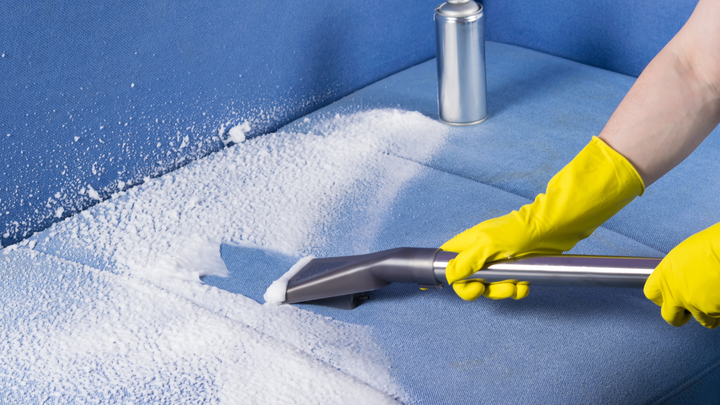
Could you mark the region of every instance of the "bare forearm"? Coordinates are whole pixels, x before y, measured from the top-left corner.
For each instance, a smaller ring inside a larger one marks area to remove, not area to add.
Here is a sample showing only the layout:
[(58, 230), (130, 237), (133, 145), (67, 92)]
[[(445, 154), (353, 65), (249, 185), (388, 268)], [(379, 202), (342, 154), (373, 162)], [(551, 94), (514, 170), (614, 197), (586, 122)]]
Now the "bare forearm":
[(614, 113), (601, 133), (600, 138), (628, 159), (638, 171), (647, 187), (686, 158), (720, 122), (720, 24), (720, 0), (701, 0), (692, 16), (683, 28), (675, 37), (652, 61), (643, 72)]

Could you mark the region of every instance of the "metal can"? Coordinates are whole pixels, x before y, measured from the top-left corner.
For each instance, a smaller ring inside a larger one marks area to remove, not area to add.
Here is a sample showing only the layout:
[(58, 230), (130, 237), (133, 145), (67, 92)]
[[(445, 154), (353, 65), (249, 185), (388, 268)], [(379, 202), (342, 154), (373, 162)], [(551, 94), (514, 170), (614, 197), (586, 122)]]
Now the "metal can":
[(452, 125), (473, 125), (484, 121), (487, 117), (484, 29), (483, 6), (471, 0), (449, 0), (436, 8), (434, 17), (436, 32), (438, 84), (438, 98), (439, 120)]

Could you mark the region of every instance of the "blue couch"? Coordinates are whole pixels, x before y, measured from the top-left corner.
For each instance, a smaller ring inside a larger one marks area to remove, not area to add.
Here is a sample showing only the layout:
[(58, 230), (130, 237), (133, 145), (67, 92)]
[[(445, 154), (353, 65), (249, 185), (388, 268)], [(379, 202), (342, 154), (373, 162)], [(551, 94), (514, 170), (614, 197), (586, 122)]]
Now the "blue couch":
[[(227, 129), (249, 118), (253, 137), (273, 132), (302, 132), (328, 117), (380, 108), (398, 108), (437, 118), (432, 10), (437, 4), (428, 2), (363, 4), (328, 2), (294, 2), (281, 5), (221, 2), (210, 7), (203, 2), (78, 5), (68, 2), (28, 4), (14, 0), (4, 5), (10, 22), (0, 26), (2, 125), (0, 153), (5, 164), (0, 179), (0, 238), (3, 247), (29, 238), (52, 241), (50, 225), (95, 205), (98, 201), (224, 148)], [(695, 6), (693, 2), (632, 3), (516, 2), (485, 1), (487, 26), (488, 121), (474, 127), (449, 129), (448, 141), (427, 161), (406, 152), (389, 153), (416, 166), (419, 174), (405, 184), (381, 219), (364, 217), (362, 201), (348, 201), (326, 226), (328, 243), (313, 247), (315, 255), (359, 254), (351, 236), (370, 220), (381, 223), (362, 249), (376, 250), (400, 246), (436, 246), (471, 225), (526, 204), (600, 130), (642, 69), (683, 24)], [(307, 305), (301, 308), (351, 324), (368, 326), (392, 365), (391, 372), (412, 402), (425, 403), (720, 403), (720, 341), (717, 334), (693, 323), (678, 329), (664, 323), (656, 306), (643, 298), (641, 291), (535, 287), (527, 300), (463, 303), (449, 289), (422, 293), (401, 284), (372, 293), (370, 301), (352, 312)], [(689, 235), (720, 221), (720, 186), (706, 174), (720, 172), (718, 129), (689, 159), (648, 189), (646, 193), (577, 246), (572, 253), (661, 256)], [(231, 277), (205, 277), (205, 283), (261, 302), (264, 289), (297, 259), (228, 243), (220, 250)], [(38, 251), (69, 263), (112, 268), (77, 251), (38, 247)], [(15, 289), (4, 298), (15, 303), (36, 295), (22, 292), (23, 277), (10, 265), (0, 278)], [(99, 194), (90, 197), (88, 185)]]

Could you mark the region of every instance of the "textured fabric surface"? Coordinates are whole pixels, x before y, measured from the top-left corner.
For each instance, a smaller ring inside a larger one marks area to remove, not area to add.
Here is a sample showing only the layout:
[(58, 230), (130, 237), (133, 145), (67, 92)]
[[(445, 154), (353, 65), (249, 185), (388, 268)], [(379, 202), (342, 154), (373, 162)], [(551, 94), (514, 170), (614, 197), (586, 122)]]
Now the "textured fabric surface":
[[(544, 190), (550, 178), (572, 159), (602, 128), (633, 83), (633, 78), (516, 47), (489, 42), (486, 46), (489, 119), (481, 125), (464, 128), (454, 128), (453, 138), (433, 157), (430, 167), (500, 189), (531, 200)], [(666, 253), (686, 238), (720, 221), (720, 183), (713, 180), (715, 173), (720, 173), (720, 160), (716, 158), (720, 149), (720, 129), (715, 129), (690, 157), (646, 190), (642, 197), (636, 199), (602, 226)], [(420, 112), (437, 119), (435, 65), (429, 61), (361, 90), (333, 104), (331, 110), (321, 110), (308, 116), (310, 118), (363, 108), (399, 107)], [(285, 129), (304, 128), (311, 124), (299, 119)]]
[(248, 136), (265, 133), (379, 79), (433, 57), (435, 50), (432, 14), (436, 3), (426, 0), (409, 5), (398, 0), (361, 4), (330, 1), (257, 2), (243, 1), (159, 1), (83, 3), (61, 0), (42, 3), (10, 0), (0, 5), (4, 17), (0, 29), (0, 106), (0, 244), (7, 246), (96, 202), (87, 192), (90, 185), (98, 194), (94, 198), (106, 198), (124, 187), (142, 182), (145, 176), (157, 176), (222, 147), (229, 128), (248, 120), (252, 128)]
[(657, 401), (658, 404), (663, 403), (678, 405), (704, 404), (713, 405), (720, 404), (720, 364), (716, 363), (698, 373), (695, 377), (689, 380), (688, 382), (666, 396)]
[[(694, 323), (675, 329), (661, 319), (658, 307), (644, 298), (640, 290), (533, 287), (528, 298), (522, 300), (462, 302), (450, 289), (423, 292), (411, 285), (393, 285), (372, 293), (369, 301), (351, 312), (303, 304), (304, 309), (348, 323), (372, 327), (372, 336), (389, 358), (391, 374), (407, 394), (410, 403), (659, 403), (713, 398), (720, 361), (720, 341), (717, 330), (707, 330)], [(349, 198), (334, 209), (333, 220), (318, 225), (326, 238), (310, 250), (319, 257), (357, 254), (400, 246), (436, 247), (457, 233), (485, 219), (501, 215), (528, 202), (543, 189), (548, 179), (578, 152), (601, 128), (634, 79), (513, 46), (487, 43), (489, 120), (477, 126), (452, 129), (446, 143), (426, 165), (406, 149), (391, 150), (381, 156), (418, 173), (395, 194)], [(720, 220), (717, 182), (712, 181), (720, 163), (712, 159), (719, 149), (717, 130), (691, 157), (572, 251), (582, 254), (661, 256), (686, 236)], [(416, 110), (436, 119), (435, 61), (429, 61), (376, 83), (283, 128), (288, 131), (310, 132), (324, 117), (382, 107)], [(298, 259), (264, 251), (225, 244), (220, 252), (231, 274), (226, 278), (207, 276), (205, 283), (261, 302), (265, 289)], [(97, 254), (84, 250), (52, 250), (52, 234), (45, 230), (32, 240), (50, 239), (34, 248), (65, 259), (102, 269), (108, 266)], [(392, 202), (378, 214), (379, 200)]]
[[(720, 343), (716, 330), (708, 330), (693, 322), (680, 329), (664, 323), (658, 307), (646, 300), (640, 290), (534, 287), (526, 300), (463, 302), (449, 290), (421, 292), (411, 285), (394, 285), (372, 293), (370, 301), (352, 312), (305, 305), (307, 309), (352, 323), (372, 325), (379, 340), (390, 353), (396, 377), (417, 401), (427, 403), (475, 403), (484, 401), (502, 403), (662, 403), (672, 398), (686, 403), (716, 396), (715, 381), (720, 358)], [(481, 125), (454, 129), (451, 137), (418, 178), (404, 188), (371, 241), (356, 235), (367, 235), (361, 202), (351, 205), (327, 231), (336, 237), (328, 246), (318, 247), (317, 255), (338, 256), (402, 246), (437, 246), (458, 232), (485, 219), (506, 213), (528, 202), (544, 189), (547, 180), (579, 151), (602, 127), (633, 82), (632, 78), (506, 45), (487, 43), (489, 119)], [(686, 237), (720, 220), (720, 185), (707, 179), (720, 172), (718, 130), (689, 158), (572, 251), (581, 254), (661, 256)], [(360, 109), (392, 106), (415, 110), (436, 118), (434, 63), (428, 62), (383, 80), (310, 115), (311, 122), (298, 121), (285, 129), (311, 126), (315, 117)], [(261, 301), (263, 281), (244, 275), (240, 283), (232, 280), (249, 267), (241, 262), (247, 258), (275, 275), (257, 275), (268, 283), (282, 274), (291, 261), (227, 246), (222, 253), (231, 272), (231, 279), (208, 278), (207, 282)]]
[[(398, 404), (387, 393), (398, 390), (394, 384), (373, 385), (379, 375), (389, 375), (382, 352), (375, 351), (366, 327), (342, 323), (291, 307), (266, 308), (247, 298), (196, 283), (168, 280), (160, 286), (140, 277), (94, 268), (39, 252), (26, 246), (0, 253), (0, 337), (0, 404), (156, 404), (160, 403), (185, 404), (266, 404), (353, 403)], [(256, 317), (259, 310), (269, 316)]]
[[(101, 199), (148, 176), (157, 176), (222, 147), (229, 128), (248, 120), (252, 126), (249, 136), (265, 133), (383, 77), (432, 57), (435, 53), (432, 15), (436, 2), (383, 2), (363, 4), (307, 1), (274, 4), (220, 1), (209, 6), (198, 1), (81, 4), (60, 0), (43, 4), (13, 0), (2, 3), (4, 22), (0, 27), (0, 69), (4, 75), (0, 87), (0, 156), (4, 164), (0, 171), (0, 244), (9, 245), (54, 222), (95, 203), (94, 197), (81, 191), (91, 185)], [(486, 39), (534, 49), (635, 76), (685, 22), (696, 2), (533, 2), (486, 0)], [(541, 87), (546, 78), (539, 74), (527, 77), (524, 89)]]
[(531, 3), (515, 0), (482, 0), (486, 10), (486, 36), (488, 40), (518, 45), (621, 73), (637, 77), (650, 61), (680, 29), (687, 20), (695, 7), (697, 0), (664, 1), (627, 1), (605, 0), (591, 2), (539, 0)]

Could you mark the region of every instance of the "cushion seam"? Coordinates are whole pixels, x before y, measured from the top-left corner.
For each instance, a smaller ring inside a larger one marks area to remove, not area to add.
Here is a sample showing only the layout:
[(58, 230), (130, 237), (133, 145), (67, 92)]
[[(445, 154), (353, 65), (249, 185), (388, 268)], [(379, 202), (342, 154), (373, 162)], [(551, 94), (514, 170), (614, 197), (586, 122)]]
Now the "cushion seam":
[(696, 372), (691, 379), (679, 385), (675, 388), (668, 391), (657, 399), (651, 402), (652, 405), (666, 403), (684, 392), (720, 368), (720, 359), (713, 364), (703, 370)]

